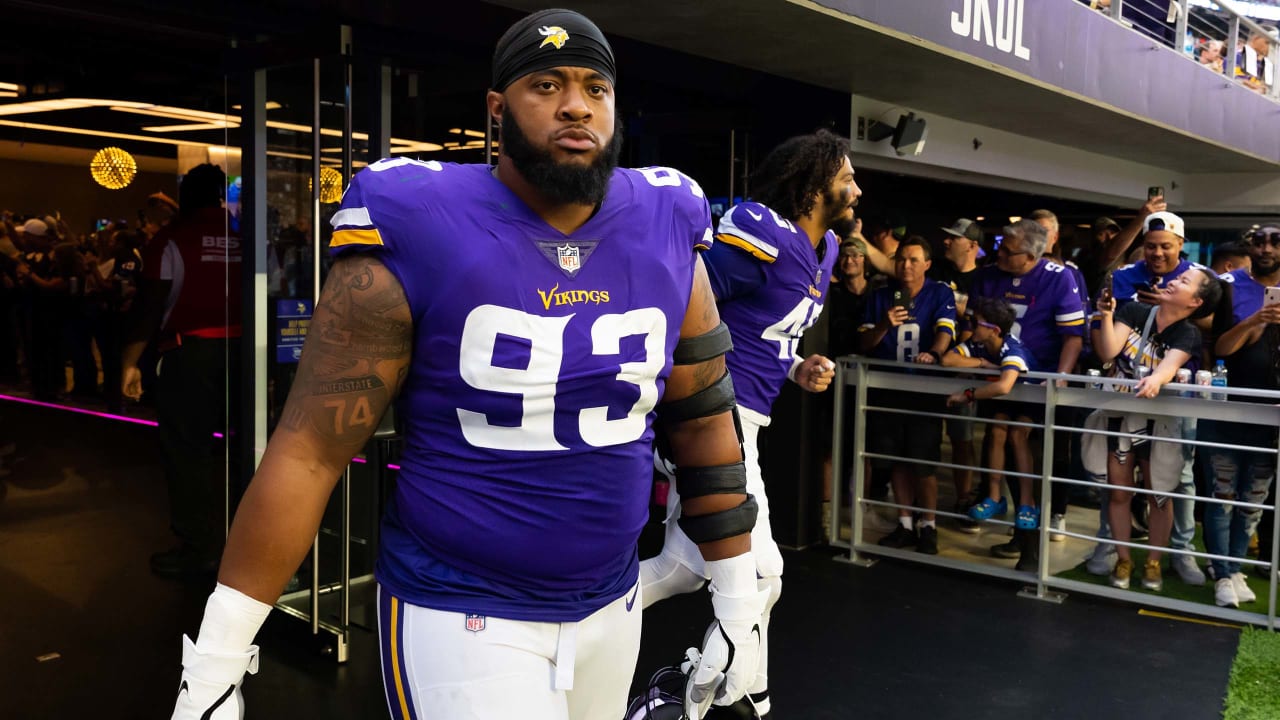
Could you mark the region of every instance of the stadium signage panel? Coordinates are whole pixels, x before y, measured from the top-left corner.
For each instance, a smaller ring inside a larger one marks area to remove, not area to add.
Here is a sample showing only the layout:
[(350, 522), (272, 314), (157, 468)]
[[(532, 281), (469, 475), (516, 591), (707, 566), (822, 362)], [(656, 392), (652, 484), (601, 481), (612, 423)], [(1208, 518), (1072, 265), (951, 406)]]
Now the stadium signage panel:
[(980, 42), (1021, 59), (1029, 61), (1031, 57), (1030, 49), (1024, 43), (1025, 0), (960, 0), (960, 10), (951, 12), (950, 28), (953, 33)]

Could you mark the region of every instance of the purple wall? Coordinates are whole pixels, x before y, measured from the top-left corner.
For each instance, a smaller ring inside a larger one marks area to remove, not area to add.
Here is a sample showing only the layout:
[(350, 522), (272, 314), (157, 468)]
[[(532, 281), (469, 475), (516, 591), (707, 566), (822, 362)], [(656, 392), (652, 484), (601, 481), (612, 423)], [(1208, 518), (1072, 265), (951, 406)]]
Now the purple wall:
[[(1128, 112), (1276, 162), (1280, 162), (1280, 105), (1213, 73), (1170, 48), (1159, 45), (1075, 0), (814, 0), (821, 5), (1001, 65), (1045, 83), (1095, 99)], [(997, 16), (999, 10), (1013, 8), (1011, 23)], [(963, 36), (953, 31), (953, 26), (969, 32)]]

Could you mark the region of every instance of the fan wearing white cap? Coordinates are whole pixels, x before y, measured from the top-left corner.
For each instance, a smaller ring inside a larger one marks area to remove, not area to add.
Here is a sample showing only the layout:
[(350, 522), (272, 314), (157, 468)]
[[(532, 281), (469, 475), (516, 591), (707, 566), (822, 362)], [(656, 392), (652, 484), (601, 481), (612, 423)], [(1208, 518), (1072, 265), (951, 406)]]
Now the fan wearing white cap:
[(1164, 211), (1150, 214), (1144, 221), (1142, 247), (1143, 259), (1119, 269), (1113, 274), (1112, 291), (1118, 307), (1134, 300), (1154, 305), (1159, 303), (1159, 294), (1168, 282), (1196, 264), (1182, 257), (1182, 250), (1185, 237), (1185, 223), (1179, 216), (1170, 212)]

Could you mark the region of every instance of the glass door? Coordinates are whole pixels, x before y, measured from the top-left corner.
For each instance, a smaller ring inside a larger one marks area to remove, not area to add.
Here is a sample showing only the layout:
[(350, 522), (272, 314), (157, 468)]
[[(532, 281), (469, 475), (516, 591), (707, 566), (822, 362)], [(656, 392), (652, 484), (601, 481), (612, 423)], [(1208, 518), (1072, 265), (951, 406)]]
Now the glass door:
[[(369, 130), (355, 127), (356, 117), (352, 110), (353, 63), (349, 55), (339, 54), (259, 71), (252, 80), (254, 101), (254, 177), (241, 179), (244, 191), (254, 193), (248, 220), (252, 223), (254, 346), (250, 362), (254, 380), (247, 398), (253, 405), (253, 461), (258, 463), (267, 440), (278, 421), (295, 376), (319, 291), (330, 265), (327, 252), (332, 218), (353, 173), (367, 165)], [(312, 633), (322, 640), (321, 649), (344, 662), (352, 628), (376, 629), (376, 593), (372, 574), (382, 490), (390, 481), (392, 440), (377, 439), (349, 465), (330, 500), (312, 550), (276, 605), (279, 609), (310, 624)]]

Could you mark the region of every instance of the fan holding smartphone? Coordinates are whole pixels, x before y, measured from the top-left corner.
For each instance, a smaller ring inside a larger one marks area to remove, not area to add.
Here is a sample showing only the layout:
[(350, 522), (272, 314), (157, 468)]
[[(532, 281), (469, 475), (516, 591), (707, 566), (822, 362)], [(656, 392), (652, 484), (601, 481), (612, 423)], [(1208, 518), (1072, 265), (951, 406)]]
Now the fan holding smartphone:
[[(1118, 309), (1129, 302), (1135, 301), (1151, 304), (1159, 304), (1161, 295), (1171, 280), (1184, 272), (1194, 264), (1181, 256), (1185, 235), (1185, 224), (1179, 216), (1166, 211), (1149, 213), (1143, 224), (1142, 250), (1143, 258), (1137, 262), (1116, 270), (1112, 277), (1112, 292)], [(1150, 191), (1158, 191), (1162, 188), (1152, 187)]]

